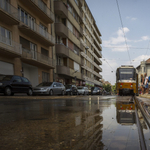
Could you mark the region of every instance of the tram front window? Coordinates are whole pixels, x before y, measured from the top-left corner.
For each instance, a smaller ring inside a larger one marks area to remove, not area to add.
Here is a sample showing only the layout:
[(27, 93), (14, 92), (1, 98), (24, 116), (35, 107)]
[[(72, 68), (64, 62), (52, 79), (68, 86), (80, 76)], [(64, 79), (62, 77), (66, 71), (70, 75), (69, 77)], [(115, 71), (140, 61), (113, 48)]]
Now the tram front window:
[(119, 71), (119, 76), (120, 80), (135, 80), (135, 70), (133, 69), (124, 69), (120, 68)]

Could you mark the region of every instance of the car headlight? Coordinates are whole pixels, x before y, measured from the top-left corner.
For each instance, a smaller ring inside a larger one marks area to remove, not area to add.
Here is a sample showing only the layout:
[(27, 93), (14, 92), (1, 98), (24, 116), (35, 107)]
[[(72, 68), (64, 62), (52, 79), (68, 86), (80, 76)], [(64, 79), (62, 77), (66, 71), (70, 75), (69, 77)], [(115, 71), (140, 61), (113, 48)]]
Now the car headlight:
[(4, 83), (0, 83), (0, 86), (4, 85), (2, 84)]

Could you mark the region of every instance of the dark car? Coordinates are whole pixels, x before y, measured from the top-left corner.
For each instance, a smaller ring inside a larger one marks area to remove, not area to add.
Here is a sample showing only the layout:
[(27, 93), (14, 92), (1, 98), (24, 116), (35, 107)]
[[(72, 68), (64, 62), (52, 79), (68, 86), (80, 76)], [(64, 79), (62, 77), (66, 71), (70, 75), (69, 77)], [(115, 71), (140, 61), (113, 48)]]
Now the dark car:
[(56, 82), (43, 82), (41, 83), (35, 87), (33, 89), (33, 95), (43, 94), (46, 95), (44, 94), (48, 95), (52, 95), (51, 96), (55, 94), (55, 95), (59, 94), (64, 95), (65, 93), (65, 87), (62, 83)]
[(65, 85), (66, 89), (66, 94), (69, 95), (78, 95), (78, 91), (76, 86), (74, 85)]
[(98, 87), (92, 87), (91, 90), (91, 95), (102, 95), (102, 90)]
[(27, 93), (27, 95), (32, 95), (32, 86), (30, 82), (27, 78), (19, 76), (13, 75), (4, 75), (6, 76), (2, 76), (4, 77), (0, 79), (0, 93), (3, 93), (8, 96), (13, 95), (15, 94), (13, 93)]

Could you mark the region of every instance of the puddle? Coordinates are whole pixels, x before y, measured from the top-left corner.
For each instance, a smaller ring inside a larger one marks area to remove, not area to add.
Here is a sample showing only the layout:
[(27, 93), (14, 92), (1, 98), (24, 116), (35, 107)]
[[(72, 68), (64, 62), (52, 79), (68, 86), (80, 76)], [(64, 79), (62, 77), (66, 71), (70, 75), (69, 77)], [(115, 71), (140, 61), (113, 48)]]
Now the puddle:
[[(1, 112), (4, 115), (0, 115), (0, 136), (1, 140), (0, 144), (1, 150), (14, 149), (39, 149), (68, 150), (107, 150), (105, 149), (114, 150), (120, 149), (126, 150), (130, 149), (134, 150), (140, 150), (140, 141), (137, 124), (136, 123), (135, 106), (131, 99), (127, 97), (122, 99), (117, 97), (117, 99), (113, 95), (112, 100), (110, 96), (105, 98), (97, 97), (90, 97), (86, 99), (87, 97), (80, 99), (80, 97), (75, 99), (59, 100), (40, 100), (35, 103), (22, 101), (23, 105), (10, 105), (0, 106)], [(149, 128), (144, 120), (139, 110), (138, 109), (138, 114), (146, 144), (148, 149), (150, 142), (150, 137)], [(11, 112), (12, 110), (18, 110), (12, 113)], [(3, 112), (10, 112), (9, 114)]]

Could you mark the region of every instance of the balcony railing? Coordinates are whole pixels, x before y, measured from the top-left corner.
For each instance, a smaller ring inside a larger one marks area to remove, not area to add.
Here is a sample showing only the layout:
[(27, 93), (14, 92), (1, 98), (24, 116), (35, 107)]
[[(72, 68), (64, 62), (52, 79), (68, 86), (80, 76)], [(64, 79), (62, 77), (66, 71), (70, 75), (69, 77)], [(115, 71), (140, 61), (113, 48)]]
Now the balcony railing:
[(22, 57), (29, 59), (31, 59), (37, 61), (41, 63), (43, 63), (49, 66), (54, 67), (55, 63), (54, 60), (49, 57), (37, 52), (33, 50), (29, 50), (24, 48), (22, 48), (23, 52), (22, 53)]
[(5, 0), (0, 0), (0, 9), (1, 9), (6, 12), (13, 17), (18, 20), (19, 18), (18, 12), (17, 8), (14, 7), (9, 3)]
[(37, 33), (38, 34), (39, 34), (43, 37), (49, 41), (53, 43), (55, 43), (55, 38), (49, 33), (37, 24), (32, 20), (30, 18), (26, 17), (21, 17), (20, 15), (20, 21), (22, 22), (27, 26), (33, 31)]
[(30, 0), (33, 2), (46, 14), (50, 19), (51, 17), (54, 22), (54, 15), (52, 11), (45, 5), (42, 4), (44, 3), (40, 0)]
[(13, 41), (12, 40), (5, 37), (1, 35), (0, 36), (0, 47), (3, 48), (8, 51), (13, 52), (20, 54), (22, 53), (22, 49), (21, 45)]

